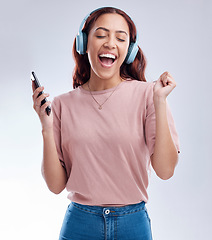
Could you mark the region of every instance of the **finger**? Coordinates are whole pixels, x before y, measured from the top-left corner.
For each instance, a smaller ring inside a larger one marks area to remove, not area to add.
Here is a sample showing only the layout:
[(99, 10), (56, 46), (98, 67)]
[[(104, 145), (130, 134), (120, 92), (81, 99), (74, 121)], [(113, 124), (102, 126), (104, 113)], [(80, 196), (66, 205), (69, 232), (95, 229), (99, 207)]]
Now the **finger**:
[(50, 102), (47, 102), (41, 105), (41, 102), (40, 101), (36, 101), (33, 106), (33, 107), (39, 116), (42, 112), (44, 107), (44, 111), (45, 109), (48, 105), (46, 104)]
[(164, 87), (168, 85), (169, 81), (168, 78), (167, 73), (164, 73), (162, 77), (161, 76), (161, 81)]
[(47, 93), (42, 93), (38, 98), (37, 96), (36, 102), (38, 100), (40, 102), (45, 99), (45, 98), (51, 96)]
[(32, 90), (33, 92), (37, 89), (36, 88), (34, 81), (32, 81)]
[(168, 82), (170, 83), (174, 83), (175, 85), (175, 81), (171, 74), (168, 72), (167, 73), (166, 77)]
[(161, 79), (164, 79), (170, 77), (172, 79), (173, 78), (169, 72), (168, 71), (164, 72), (161, 76)]
[(42, 92), (44, 89), (44, 87), (39, 87), (36, 89), (35, 90), (33, 93), (32, 97), (34, 101), (35, 101), (35, 100), (38, 96), (40, 92)]
[(173, 76), (168, 72), (167, 71), (167, 76), (174, 80)]
[(168, 86), (172, 88), (172, 89), (176, 87), (176, 84), (173, 78), (169, 76), (167, 76), (165, 80), (164, 79), (163, 84), (165, 84), (165, 86)]
[(34, 103), (33, 106), (34, 110), (37, 112), (38, 116), (40, 112), (40, 105), (38, 103)]
[(44, 93), (40, 95), (40, 96), (35, 99), (35, 105), (37, 106), (41, 106), (43, 100), (47, 97), (49, 97), (49, 94), (48, 93)]
[(34, 99), (37, 98), (38, 94), (44, 90), (44, 87), (39, 87), (35, 89), (32, 96)]
[(161, 79), (166, 76), (168, 72), (167, 71), (163, 73), (162, 73), (160, 77)]
[(33, 106), (33, 107), (37, 113), (39, 113), (41, 105), (41, 104), (42, 103), (37, 100), (35, 100)]
[(50, 103), (52, 102), (48, 101), (40, 107), (40, 113), (43, 114), (45, 113), (46, 115), (46, 108), (52, 104)]
[(168, 71), (164, 72), (167, 74), (165, 76), (168, 80), (169, 81), (175, 82), (173, 77)]

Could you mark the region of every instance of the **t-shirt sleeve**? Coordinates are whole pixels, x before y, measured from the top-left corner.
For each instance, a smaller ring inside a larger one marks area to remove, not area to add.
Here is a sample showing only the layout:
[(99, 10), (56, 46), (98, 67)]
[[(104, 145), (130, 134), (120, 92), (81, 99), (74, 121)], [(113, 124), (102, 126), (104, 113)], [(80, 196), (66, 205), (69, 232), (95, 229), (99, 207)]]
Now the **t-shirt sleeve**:
[(66, 168), (64, 159), (62, 150), (61, 139), (61, 105), (59, 99), (55, 97), (52, 102), (51, 106), (53, 115), (53, 124), (54, 138), (58, 155), (58, 157), (63, 167)]
[[(145, 139), (147, 147), (149, 151), (150, 157), (154, 152), (155, 141), (156, 133), (156, 121), (154, 104), (153, 99), (153, 88), (155, 84), (153, 81), (147, 88), (146, 93), (146, 106), (145, 125)], [(178, 135), (174, 121), (171, 111), (170, 107), (167, 101), (166, 100), (167, 119), (171, 135), (174, 143), (178, 152), (179, 154), (180, 152), (179, 139)]]

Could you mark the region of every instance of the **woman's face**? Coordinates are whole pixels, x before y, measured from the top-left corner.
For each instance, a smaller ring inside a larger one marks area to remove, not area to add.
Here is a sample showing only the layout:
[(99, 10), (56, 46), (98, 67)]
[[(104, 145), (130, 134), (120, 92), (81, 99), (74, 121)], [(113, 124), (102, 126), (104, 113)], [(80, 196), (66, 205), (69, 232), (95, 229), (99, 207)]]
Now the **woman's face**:
[(126, 57), (128, 50), (130, 38), (129, 28), (127, 23), (125, 19), (121, 15), (114, 13), (108, 13), (100, 16), (94, 24), (89, 33), (88, 36), (87, 52), (89, 61), (91, 66), (91, 77), (97, 77), (103, 79), (111, 79), (120, 78), (120, 68)]

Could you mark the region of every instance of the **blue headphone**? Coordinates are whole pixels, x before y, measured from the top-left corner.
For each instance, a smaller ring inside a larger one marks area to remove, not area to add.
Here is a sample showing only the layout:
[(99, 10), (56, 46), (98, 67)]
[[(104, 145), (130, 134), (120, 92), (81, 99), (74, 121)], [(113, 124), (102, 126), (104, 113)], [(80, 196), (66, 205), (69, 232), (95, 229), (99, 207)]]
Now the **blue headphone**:
[[(98, 8), (87, 15), (83, 20), (79, 28), (79, 31), (76, 37), (76, 51), (81, 55), (86, 54), (87, 44), (87, 35), (86, 33), (82, 31), (84, 25), (89, 16), (96, 11), (103, 8)], [(134, 60), (136, 56), (139, 49), (137, 44), (138, 34), (136, 37), (136, 42), (131, 42), (129, 47), (128, 50), (127, 57), (126, 55), (125, 62), (128, 64), (132, 63)]]

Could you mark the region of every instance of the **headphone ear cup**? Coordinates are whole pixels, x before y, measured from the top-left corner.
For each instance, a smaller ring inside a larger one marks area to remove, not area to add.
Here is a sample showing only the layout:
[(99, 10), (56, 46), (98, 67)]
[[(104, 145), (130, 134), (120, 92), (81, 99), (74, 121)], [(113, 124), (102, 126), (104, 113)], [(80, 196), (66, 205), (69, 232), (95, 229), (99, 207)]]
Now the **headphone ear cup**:
[(86, 53), (87, 45), (87, 34), (83, 32), (80, 32), (76, 37), (76, 51), (81, 55)]
[(83, 32), (83, 53), (81, 54), (86, 54), (87, 46), (87, 34)]
[(125, 61), (128, 65), (129, 64), (133, 62), (136, 56), (139, 49), (137, 43), (131, 43), (128, 49), (128, 51)]

